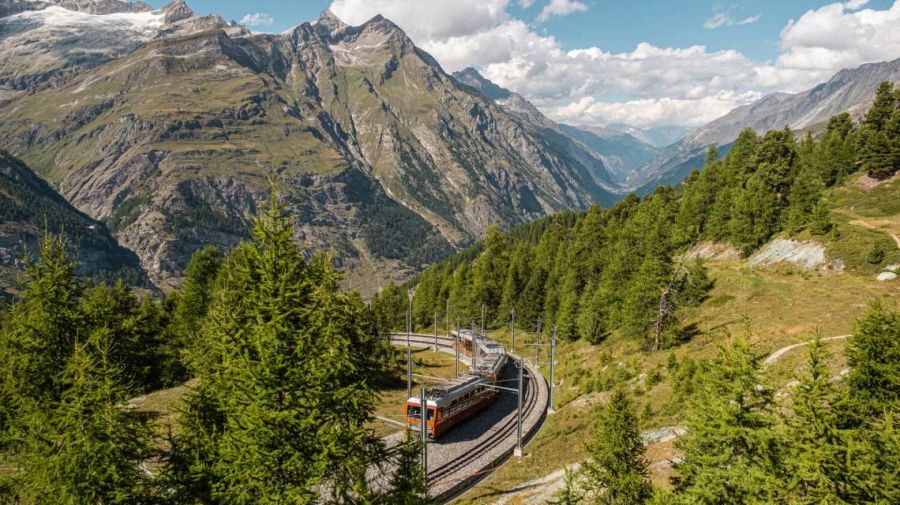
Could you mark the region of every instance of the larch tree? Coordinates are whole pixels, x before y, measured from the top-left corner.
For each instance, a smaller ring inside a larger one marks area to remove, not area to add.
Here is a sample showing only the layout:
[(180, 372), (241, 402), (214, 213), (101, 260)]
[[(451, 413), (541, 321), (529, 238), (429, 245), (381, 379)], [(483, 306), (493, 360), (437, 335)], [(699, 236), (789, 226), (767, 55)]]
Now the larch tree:
[(653, 489), (649, 479), (648, 462), (644, 455), (644, 447), (634, 406), (627, 393), (618, 388), (611, 395), (608, 403), (600, 408), (590, 443), (587, 447), (590, 459), (582, 465), (580, 483), (589, 496), (592, 503), (607, 505), (639, 505), (647, 502), (653, 495)]
[(774, 428), (776, 420), (773, 410), (771, 391), (764, 386), (759, 371), (759, 358), (742, 339), (732, 343), (724, 345), (703, 376), (688, 408), (687, 433), (676, 441), (677, 447), (684, 452), (683, 461), (676, 466), (675, 486), (680, 503), (719, 505), (737, 505), (779, 502), (778, 480), (780, 463), (780, 444)]
[(786, 465), (787, 491), (790, 502), (798, 505), (827, 504), (843, 504), (848, 494), (848, 436), (840, 429), (838, 408), (839, 398), (827, 369), (829, 356), (819, 332), (811, 345), (806, 365), (796, 387), (792, 389), (790, 408), (784, 422), (786, 426)]
[(377, 396), (370, 382), (377, 373), (371, 359), (377, 336), (365, 333), (365, 307), (359, 297), (338, 291), (338, 277), (326, 258), (316, 257), (309, 261), (293, 238), (293, 224), (274, 201), (254, 226), (252, 243), (242, 244), (228, 254), (222, 266), (221, 280), (212, 297), (209, 314), (199, 336), (205, 358), (197, 361), (197, 387), (188, 405), (183, 432), (174, 439), (181, 459), (174, 464), (190, 473), (180, 476), (181, 490), (194, 490), (214, 503), (251, 504), (315, 503), (322, 496), (339, 501), (364, 500), (372, 496), (365, 473), (381, 459), (382, 446), (365, 424), (369, 419)]

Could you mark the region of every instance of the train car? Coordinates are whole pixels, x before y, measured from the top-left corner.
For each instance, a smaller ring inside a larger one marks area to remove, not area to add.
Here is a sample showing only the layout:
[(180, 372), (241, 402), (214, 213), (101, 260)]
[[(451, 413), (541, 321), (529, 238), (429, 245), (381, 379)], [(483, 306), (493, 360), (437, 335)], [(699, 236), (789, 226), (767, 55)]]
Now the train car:
[[(477, 413), (492, 403), (496, 398), (498, 391), (485, 386), (489, 385), (487, 378), (474, 375), (467, 375), (432, 388), (425, 393), (425, 420), (428, 432), (429, 438), (437, 438), (456, 425)], [(406, 407), (406, 419), (408, 426), (419, 431), (422, 421), (422, 399), (418, 397), (413, 397), (408, 400)]]
[(455, 426), (487, 407), (497, 398), (499, 391), (493, 388), (502, 375), (508, 362), (505, 350), (500, 344), (484, 337), (473, 338), (471, 331), (457, 333), (460, 351), (467, 347), (469, 356), (476, 352), (476, 367), (468, 374), (426, 390), (425, 398), (415, 397), (409, 398), (404, 409), (407, 427), (419, 431), (424, 418), (429, 438), (437, 438)]

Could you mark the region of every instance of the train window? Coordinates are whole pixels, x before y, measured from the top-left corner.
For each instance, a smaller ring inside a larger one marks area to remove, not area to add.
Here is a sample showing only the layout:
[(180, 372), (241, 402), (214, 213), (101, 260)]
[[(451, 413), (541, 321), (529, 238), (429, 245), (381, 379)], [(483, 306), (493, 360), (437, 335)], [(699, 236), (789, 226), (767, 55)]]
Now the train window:
[(420, 417), (420, 407), (418, 406), (408, 406), (407, 409), (407, 417), (413, 418), (417, 418)]
[(427, 420), (433, 420), (434, 418), (435, 413), (435, 409), (428, 409), (427, 416)]

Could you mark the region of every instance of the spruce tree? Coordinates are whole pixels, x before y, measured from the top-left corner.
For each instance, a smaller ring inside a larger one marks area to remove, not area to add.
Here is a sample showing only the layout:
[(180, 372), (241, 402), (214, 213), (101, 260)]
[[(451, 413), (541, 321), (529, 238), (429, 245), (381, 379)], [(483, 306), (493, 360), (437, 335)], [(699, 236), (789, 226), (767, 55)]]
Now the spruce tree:
[(623, 390), (617, 388), (612, 394), (608, 403), (599, 410), (591, 441), (587, 448), (591, 458), (581, 466), (583, 488), (590, 495), (592, 503), (614, 505), (639, 505), (648, 501), (654, 495), (649, 479), (648, 463), (644, 455), (644, 447), (639, 428), (637, 415), (631, 400)]

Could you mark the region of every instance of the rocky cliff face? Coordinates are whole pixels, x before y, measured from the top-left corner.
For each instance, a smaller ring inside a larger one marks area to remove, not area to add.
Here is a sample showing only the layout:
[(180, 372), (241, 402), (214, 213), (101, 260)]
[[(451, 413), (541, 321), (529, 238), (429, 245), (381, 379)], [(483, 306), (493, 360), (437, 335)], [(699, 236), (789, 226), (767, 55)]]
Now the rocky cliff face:
[(663, 150), (650, 162), (639, 170), (629, 182), (633, 185), (643, 185), (648, 191), (658, 184), (677, 183), (702, 164), (705, 150), (712, 144), (726, 146), (733, 142), (744, 128), (751, 127), (759, 133), (787, 126), (795, 130), (807, 128), (825, 121), (833, 115), (847, 111), (859, 115), (868, 107), (879, 84), (884, 81), (900, 81), (900, 58), (893, 61), (863, 65), (857, 68), (842, 70), (828, 81), (806, 91), (794, 94), (776, 93), (767, 96), (749, 105), (737, 108), (720, 118), (692, 132), (679, 142)]
[(612, 201), (615, 197), (603, 184), (596, 165), (589, 165), (526, 122), (455, 81), (389, 21), (378, 17), (358, 27), (349, 27), (327, 13), (314, 23), (305, 23), (282, 35), (254, 35), (215, 21), (200, 23), (195, 16), (167, 23), (145, 43), (105, 62), (7, 100), (0, 108), (0, 143), (30, 163), (78, 209), (107, 223), (120, 242), (136, 252), (153, 279), (163, 287), (176, 284), (192, 251), (207, 243), (230, 245), (246, 238), (252, 217), (273, 188), (299, 217), (297, 234), (313, 248), (333, 250), (339, 263), (382, 276), (412, 271), (480, 235), (492, 223), (512, 226), (556, 210)]
[(476, 70), (470, 67), (456, 73), (452, 76), (459, 82), (471, 88), (516, 118), (538, 136), (558, 151), (566, 154), (588, 169), (596, 184), (613, 192), (617, 191), (616, 173), (607, 163), (617, 161), (611, 158), (607, 159), (604, 152), (600, 152), (570, 135), (558, 124), (548, 118), (524, 97), (499, 86), (484, 77)]
[(121, 278), (137, 286), (149, 287), (149, 281), (142, 270), (135, 254), (118, 245), (103, 223), (94, 220), (74, 208), (45, 182), (38, 177), (21, 161), (0, 150), (0, 295), (9, 294), (14, 288), (27, 257), (34, 257), (39, 251), (40, 236), (46, 231), (60, 235), (64, 237), (77, 264), (79, 274), (105, 279)]

